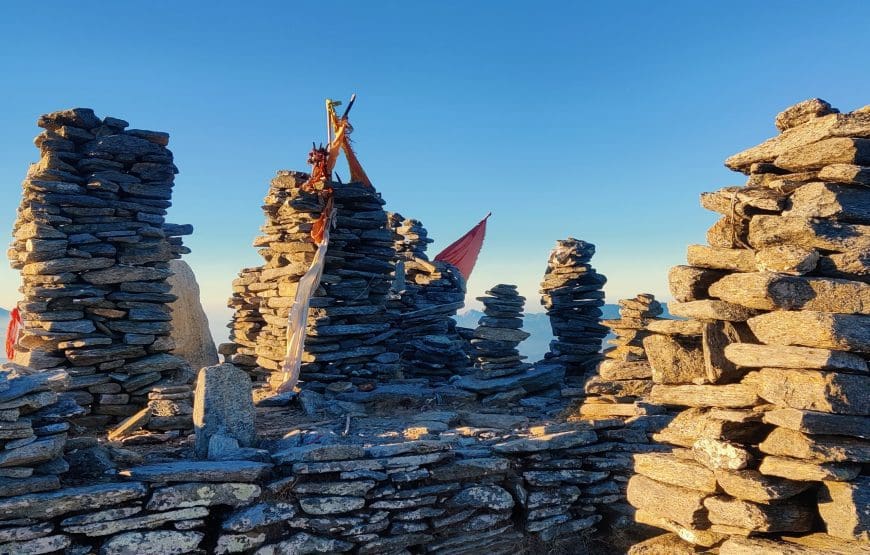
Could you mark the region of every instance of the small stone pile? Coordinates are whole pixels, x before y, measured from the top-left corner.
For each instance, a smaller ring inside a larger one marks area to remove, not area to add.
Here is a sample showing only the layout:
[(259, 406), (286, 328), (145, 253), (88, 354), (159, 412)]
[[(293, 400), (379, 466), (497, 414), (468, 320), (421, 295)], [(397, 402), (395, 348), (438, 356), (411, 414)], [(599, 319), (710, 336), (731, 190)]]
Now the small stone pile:
[(631, 417), (646, 414), (648, 405), (644, 403), (652, 387), (652, 372), (642, 342), (650, 333), (645, 329), (664, 311), (652, 294), (639, 294), (635, 298), (619, 300), (620, 318), (615, 320), (606, 320), (601, 323), (615, 332), (616, 337), (608, 341), (613, 345), (604, 351), (605, 359), (599, 364), (598, 373), (585, 383), (584, 390), (587, 396), (579, 411), (579, 415), (589, 418)]
[[(385, 307), (385, 298), (390, 288), (395, 265), (394, 234), (388, 226), (384, 202), (374, 189), (360, 183), (332, 184), (336, 211), (336, 227), (331, 230), (326, 262), (320, 285), (311, 301), (305, 352), (303, 358), (302, 377), (313, 389), (325, 387), (316, 385), (340, 381), (362, 382), (393, 377), (399, 372), (398, 355), (387, 351), (384, 342), (395, 334)], [(255, 377), (269, 376), (273, 387), (280, 378), (279, 370), (285, 354), (287, 318), (295, 297), (298, 282), (309, 266), (316, 248), (310, 236), (311, 227), (322, 211), (322, 204), (317, 195), (302, 191), (300, 187), (309, 176), (298, 172), (280, 171), (272, 181), (264, 206), (266, 218), (263, 234), (254, 241), (266, 263), (261, 267), (243, 271), (234, 283), (234, 294), (228, 305), (236, 311), (231, 324), (231, 340), (236, 344), (222, 347), (222, 351), (231, 363), (250, 368)], [(254, 355), (257, 368), (245, 365)]]
[(523, 310), (525, 298), (519, 295), (515, 285), (499, 284), (486, 291), (486, 296), (476, 298), (484, 304), (484, 316), (480, 318), (478, 326), (471, 341), (475, 354), (476, 377), (484, 380), (512, 375), (528, 370), (532, 365), (522, 361), (528, 358), (520, 354), (516, 346), (531, 335), (521, 329), (523, 325)]
[(76, 420), (78, 424), (96, 428), (138, 412), (155, 386), (184, 382), (192, 377), (184, 360), (172, 354), (170, 311), (167, 304), (176, 298), (170, 292), (168, 262), (189, 251), (182, 244), (179, 236), (192, 233), (192, 227), (164, 223), (170, 201), (176, 169), (166, 133), (125, 128), (129, 123), (116, 118), (99, 119), (91, 109), (78, 108), (41, 115), (37, 124), (45, 130), (34, 140), (42, 156), (28, 171), (9, 252), (12, 267), (22, 271), (24, 300), (19, 303), (24, 326), (16, 347), (15, 362), (34, 369), (67, 368), (77, 401), (91, 413)]
[(465, 373), (470, 365), (466, 353), (467, 343), (457, 335), (455, 322), (452, 318), (464, 305), (465, 281), (454, 266), (440, 261), (430, 262), (426, 254), (426, 245), (433, 240), (428, 239), (426, 230), (418, 220), (404, 219), (400, 214), (390, 213), (389, 218), (390, 225), (396, 232), (395, 248), (399, 261), (397, 265), (393, 291), (387, 302), (388, 309), (394, 316), (394, 329), (398, 330), (389, 343), (389, 349), (400, 354), (403, 375), (407, 377), (425, 377), (443, 381), (457, 374)]
[(53, 490), (60, 487), (59, 475), (67, 471), (69, 467), (62, 458), (69, 428), (67, 418), (84, 412), (70, 396), (60, 394), (68, 385), (68, 377), (64, 371), (53, 371), (36, 373), (32, 370), (7, 363), (0, 375), (0, 454), (0, 497), (10, 497), (32, 492)]
[(598, 322), (603, 314), (601, 310), (605, 297), (602, 289), (607, 279), (588, 264), (595, 252), (595, 246), (582, 240), (569, 238), (559, 241), (550, 255), (541, 290), (542, 295), (541, 304), (546, 308), (555, 338), (551, 343), (547, 358), (567, 365), (569, 375), (586, 375), (594, 369), (601, 358), (600, 353), (602, 341), (609, 331)]
[(870, 551), (870, 479), (865, 472), (870, 459), (870, 379), (866, 358), (870, 350), (870, 262), (866, 256), (870, 246), (870, 108), (843, 115), (816, 98), (796, 105), (776, 116), (780, 135), (728, 159), (725, 165), (750, 176), (745, 187), (730, 187), (702, 195), (701, 205), (724, 215), (708, 232), (709, 245), (688, 247), (688, 265), (672, 269), (669, 282), (676, 302), (669, 307), (672, 314), (684, 317), (683, 332), (651, 342), (653, 336), (643, 340), (653, 368), (652, 402), (683, 409), (655, 438), (673, 447), (672, 452), (635, 455), (635, 475), (628, 487), (628, 500), (637, 508), (636, 519), (679, 535), (681, 541), (665, 535), (635, 549), (639, 554), (668, 545), (671, 552), (717, 547), (722, 554), (777, 553), (862, 553)]

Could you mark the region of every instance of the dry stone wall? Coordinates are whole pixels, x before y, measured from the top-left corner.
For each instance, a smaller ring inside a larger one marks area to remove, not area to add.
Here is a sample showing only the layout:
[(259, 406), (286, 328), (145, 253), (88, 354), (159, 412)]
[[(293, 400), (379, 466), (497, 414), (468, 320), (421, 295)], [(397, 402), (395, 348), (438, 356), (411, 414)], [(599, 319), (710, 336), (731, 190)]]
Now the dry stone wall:
[(19, 304), (24, 326), (15, 348), (15, 362), (36, 370), (67, 369), (76, 400), (90, 413), (75, 420), (85, 426), (102, 426), (133, 414), (146, 404), (149, 392), (159, 386), (185, 382), (191, 376), (183, 360), (171, 354), (172, 348), (169, 302), (176, 298), (170, 294), (168, 262), (188, 251), (179, 237), (193, 232), (191, 226), (165, 223), (165, 216), (169, 207), (176, 169), (166, 133), (127, 128), (129, 123), (111, 116), (100, 120), (91, 109), (78, 108), (42, 115), (37, 124), (45, 130), (34, 139), (42, 157), (27, 172), (9, 254), (12, 267), (21, 270), (23, 299)]
[(723, 216), (708, 232), (708, 245), (689, 246), (688, 265), (672, 269), (669, 282), (676, 302), (670, 306), (671, 313), (689, 320), (671, 326), (672, 335), (643, 340), (652, 368), (652, 402), (682, 410), (655, 439), (672, 447), (670, 453), (635, 456), (635, 475), (628, 486), (628, 500), (637, 508), (636, 519), (679, 535), (657, 538), (634, 548), (633, 553), (668, 553), (716, 548), (724, 555), (759, 553), (862, 553), (870, 551), (870, 522), (867, 511), (870, 488), (865, 469), (870, 460), (870, 381), (866, 359), (870, 349), (870, 323), (867, 249), (870, 239), (869, 110), (841, 114), (817, 98), (791, 107), (776, 117), (780, 135), (727, 159), (726, 166), (749, 175), (746, 185), (702, 194), (701, 205)]

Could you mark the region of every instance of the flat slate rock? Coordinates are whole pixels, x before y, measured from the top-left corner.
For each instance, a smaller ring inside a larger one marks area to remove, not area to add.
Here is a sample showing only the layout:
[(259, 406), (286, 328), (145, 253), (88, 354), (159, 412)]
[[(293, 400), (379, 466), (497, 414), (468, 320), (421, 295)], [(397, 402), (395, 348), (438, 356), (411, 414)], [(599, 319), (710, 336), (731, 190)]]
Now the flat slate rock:
[(164, 463), (134, 467), (122, 471), (118, 474), (134, 479), (149, 482), (193, 482), (197, 481), (212, 482), (253, 482), (259, 479), (272, 466), (268, 464), (250, 461), (180, 461), (171, 463)]
[(529, 392), (539, 391), (561, 383), (565, 374), (565, 368), (562, 364), (554, 363), (542, 363), (536, 365), (524, 372), (507, 377), (484, 380), (468, 376), (463, 376), (454, 382), (455, 387), (484, 394), (488, 394), (511, 390), (521, 387)]
[(134, 482), (129, 483), (112, 483), (66, 489), (45, 493), (38, 493), (0, 499), (0, 516), (6, 519), (23, 518), (50, 518), (67, 513), (87, 510), (92, 511), (105, 507), (113, 506), (127, 501), (144, 497), (148, 493), (145, 484)]

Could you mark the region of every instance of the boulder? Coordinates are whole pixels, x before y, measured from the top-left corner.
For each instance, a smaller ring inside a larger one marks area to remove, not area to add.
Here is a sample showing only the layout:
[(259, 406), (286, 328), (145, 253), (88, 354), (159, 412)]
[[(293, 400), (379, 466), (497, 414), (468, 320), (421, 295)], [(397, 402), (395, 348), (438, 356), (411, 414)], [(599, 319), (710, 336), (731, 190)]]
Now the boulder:
[(176, 346), (172, 353), (187, 361), (195, 371), (205, 367), (219, 364), (218, 354), (208, 324), (208, 320), (201, 303), (199, 286), (192, 270), (188, 264), (181, 260), (171, 260), (170, 265), (171, 276), (166, 280), (171, 286), (170, 292), (178, 298), (169, 305), (172, 311), (172, 331), (171, 336)]

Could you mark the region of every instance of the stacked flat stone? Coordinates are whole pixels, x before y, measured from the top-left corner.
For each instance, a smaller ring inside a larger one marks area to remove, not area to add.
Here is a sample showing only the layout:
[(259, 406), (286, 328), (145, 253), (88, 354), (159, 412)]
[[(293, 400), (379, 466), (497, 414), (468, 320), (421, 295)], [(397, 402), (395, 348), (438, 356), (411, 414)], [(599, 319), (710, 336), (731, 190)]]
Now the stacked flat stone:
[[(565, 378), (565, 367), (556, 363), (540, 363), (533, 365), (523, 362), (525, 358), (515, 347), (530, 335), (522, 330), (524, 297), (518, 294), (515, 285), (499, 284), (487, 291), (485, 296), (476, 298), (484, 304), (484, 315), (471, 336), (471, 354), (475, 361), (475, 372), (454, 379), (452, 383), (457, 387), (482, 395), (481, 402), (485, 405), (493, 407), (521, 404), (535, 412), (548, 408), (553, 409), (551, 401), (559, 396), (559, 387)], [(530, 399), (529, 394), (538, 394)]]
[(599, 365), (597, 374), (584, 383), (584, 391), (587, 396), (578, 413), (588, 418), (630, 417), (644, 415), (649, 409), (645, 402), (653, 384), (651, 378), (652, 372), (642, 342), (650, 333), (646, 328), (664, 311), (652, 294), (640, 294), (632, 299), (619, 300), (620, 319), (602, 321), (602, 325), (612, 329), (616, 336), (609, 341), (612, 346), (604, 350), (605, 358)]
[(541, 290), (542, 295), (541, 304), (547, 309), (554, 337), (546, 358), (566, 364), (569, 375), (585, 375), (593, 370), (601, 358), (602, 341), (609, 331), (599, 323), (605, 298), (602, 288), (606, 282), (606, 278), (589, 265), (596, 246), (581, 240), (570, 238), (559, 241), (550, 255)]
[(101, 426), (134, 413), (146, 404), (148, 392), (156, 385), (183, 382), (191, 377), (184, 360), (172, 355), (170, 311), (166, 304), (175, 299), (166, 280), (171, 273), (167, 262), (189, 251), (181, 245), (180, 235), (192, 233), (192, 227), (165, 223), (164, 218), (171, 199), (175, 168), (166, 133), (129, 129), (126, 121), (110, 117), (100, 120), (92, 110), (79, 108), (42, 115), (37, 124), (45, 130), (34, 140), (42, 155), (39, 162), (31, 166), (23, 185), (23, 195), (13, 232), (14, 240), (9, 253), (12, 267), (22, 271), (24, 300), (19, 303), (24, 325), (13, 360), (34, 369), (67, 368), (78, 402), (91, 413), (77, 420), (80, 425)]
[(386, 304), (394, 317), (394, 329), (398, 330), (391, 340), (389, 349), (400, 354), (403, 375), (407, 377), (427, 377), (441, 382), (454, 375), (465, 373), (470, 365), (466, 354), (467, 344), (456, 332), (456, 324), (452, 317), (464, 306), (465, 280), (454, 266), (440, 261), (429, 262), (425, 248), (432, 240), (427, 238), (427, 232), (418, 220), (405, 219), (399, 214), (391, 213), (389, 217), (390, 225), (396, 232), (395, 248), (399, 261), (396, 268), (397, 275), (393, 285), (400, 283), (400, 290), (394, 291)]
[[(395, 265), (394, 234), (389, 228), (381, 197), (373, 188), (358, 183), (340, 184), (333, 182), (335, 207), (337, 211), (336, 226), (331, 231), (325, 267), (320, 285), (311, 301), (305, 352), (303, 358), (302, 379), (310, 382), (367, 381), (395, 376), (399, 370), (398, 354), (387, 352), (384, 342), (393, 334), (385, 305)], [(279, 370), (285, 354), (287, 317), (294, 301), (298, 281), (309, 267), (316, 249), (310, 235), (311, 226), (321, 213), (322, 202), (317, 195), (302, 191), (300, 187), (308, 176), (298, 172), (280, 171), (272, 181), (264, 206), (266, 218), (263, 234), (254, 241), (266, 263), (261, 267), (243, 272), (234, 283), (234, 294), (229, 303), (235, 310), (231, 338), (236, 345), (221, 348), (230, 362), (243, 366), (255, 355), (254, 376), (267, 374), (273, 387), (280, 378)]]
[[(702, 195), (702, 206), (724, 215), (708, 232), (709, 245), (689, 247), (688, 264), (671, 270), (670, 289), (677, 302), (669, 306), (671, 313), (691, 320), (671, 325), (671, 336), (649, 337), (643, 340), (652, 365), (652, 402), (684, 409), (655, 438), (673, 447), (672, 453), (637, 455), (627, 498), (637, 509), (636, 520), (674, 532), (699, 549), (718, 546), (720, 553), (857, 553), (870, 551), (870, 478), (865, 471), (870, 459), (870, 380), (866, 358), (870, 350), (870, 273), (870, 189), (870, 108), (843, 115), (816, 98), (791, 107), (776, 117), (780, 135), (726, 160), (727, 167), (750, 175), (745, 187), (730, 187)], [(674, 538), (656, 539), (664, 546)]]
[(62, 393), (69, 383), (68, 377), (64, 371), (38, 372), (12, 364), (6, 364), (0, 375), (0, 497), (9, 497), (31, 492), (52, 490), (61, 487), (59, 475), (69, 470), (63, 457), (69, 426), (67, 418), (84, 412), (71, 397)]

